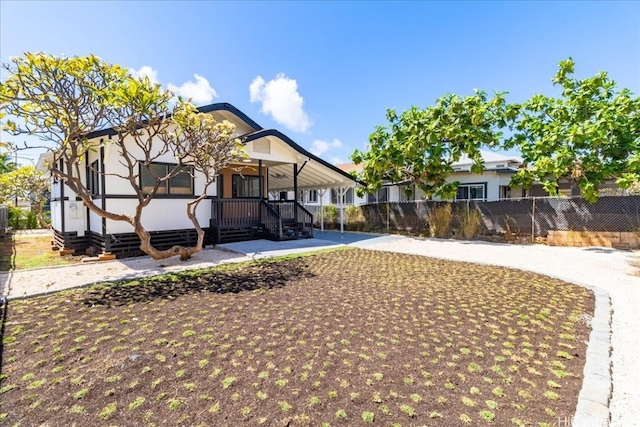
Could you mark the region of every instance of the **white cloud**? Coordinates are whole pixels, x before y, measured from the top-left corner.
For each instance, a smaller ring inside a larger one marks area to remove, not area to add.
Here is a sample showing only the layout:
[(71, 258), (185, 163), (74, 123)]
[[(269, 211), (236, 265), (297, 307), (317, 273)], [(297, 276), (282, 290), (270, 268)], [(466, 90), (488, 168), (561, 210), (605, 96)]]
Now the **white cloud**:
[(320, 156), (331, 149), (335, 148), (339, 148), (343, 147), (343, 143), (337, 139), (332, 139), (334, 140), (329, 142), (327, 141), (319, 140), (315, 140), (312, 142), (311, 153), (317, 156)]
[[(181, 96), (186, 100), (190, 99), (196, 106), (210, 103), (215, 98), (218, 96), (215, 90), (209, 83), (207, 79), (198, 74), (194, 74), (195, 81), (188, 81), (179, 86), (171, 83), (167, 84), (167, 89), (173, 93), (176, 97)], [(157, 77), (158, 73), (151, 67), (146, 65), (137, 70), (130, 70), (131, 76), (138, 78), (148, 77), (151, 82), (155, 84), (160, 83)]]
[(217, 97), (217, 93), (213, 87), (211, 87), (207, 79), (197, 74), (194, 74), (195, 82), (191, 81), (187, 81), (180, 86), (177, 86), (171, 83), (168, 84), (167, 89), (172, 92), (177, 96), (180, 96), (186, 99), (190, 99), (192, 103), (196, 105), (196, 106), (210, 103), (213, 99)]
[(290, 130), (301, 132), (306, 132), (312, 124), (307, 114), (303, 109), (304, 98), (298, 93), (298, 88), (297, 81), (288, 77), (284, 74), (280, 73), (273, 79), (267, 82), (260, 76), (256, 77), (249, 86), (250, 98), (250, 103), (261, 102), (262, 104), (261, 112), (266, 115), (270, 115), (276, 122), (282, 124)]
[(159, 82), (157, 78), (157, 71), (152, 68), (153, 67), (147, 66), (146, 65), (137, 70), (131, 70), (131, 74), (135, 77), (140, 78), (148, 77), (151, 82), (155, 84)]

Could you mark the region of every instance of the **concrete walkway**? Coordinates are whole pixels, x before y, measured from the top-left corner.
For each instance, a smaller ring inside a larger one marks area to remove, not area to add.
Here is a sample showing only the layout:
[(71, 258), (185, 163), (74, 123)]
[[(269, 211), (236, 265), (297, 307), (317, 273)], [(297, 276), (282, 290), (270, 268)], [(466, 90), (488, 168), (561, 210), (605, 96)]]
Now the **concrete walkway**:
[(544, 274), (593, 289), (596, 295), (596, 310), (585, 369), (585, 376), (574, 423), (567, 423), (574, 414), (559, 414), (559, 425), (628, 427), (640, 425), (640, 358), (640, 315), (640, 253), (619, 251), (605, 248), (566, 248), (537, 245), (513, 245), (451, 240), (427, 239), (362, 233), (316, 232), (315, 238), (282, 242), (256, 241), (219, 245), (217, 250), (205, 250), (186, 262), (181, 262), (176, 257), (156, 262), (147, 257), (0, 274), (0, 286), (5, 297), (14, 298), (96, 283), (107, 280), (116, 280), (211, 266), (222, 263), (305, 252), (345, 245), (367, 249), (413, 254), (452, 260), (510, 267)]

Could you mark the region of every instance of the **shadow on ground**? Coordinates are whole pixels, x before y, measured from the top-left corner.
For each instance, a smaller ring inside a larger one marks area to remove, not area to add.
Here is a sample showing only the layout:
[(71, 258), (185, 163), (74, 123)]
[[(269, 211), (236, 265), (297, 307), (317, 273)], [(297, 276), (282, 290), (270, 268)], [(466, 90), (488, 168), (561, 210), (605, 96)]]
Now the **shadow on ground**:
[(303, 259), (296, 259), (285, 262), (257, 262), (248, 266), (228, 271), (213, 270), (172, 274), (126, 282), (108, 283), (91, 288), (83, 296), (82, 302), (89, 306), (118, 306), (161, 299), (173, 299), (180, 296), (203, 292), (208, 292), (222, 294), (285, 287), (289, 281), (294, 281), (315, 276), (309, 270)]

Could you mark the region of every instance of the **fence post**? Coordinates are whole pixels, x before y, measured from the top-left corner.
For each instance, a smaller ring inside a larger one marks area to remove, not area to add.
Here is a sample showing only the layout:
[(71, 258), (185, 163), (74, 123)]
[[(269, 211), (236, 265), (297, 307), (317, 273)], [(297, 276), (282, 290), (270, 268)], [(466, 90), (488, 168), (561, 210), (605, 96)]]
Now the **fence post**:
[(535, 243), (535, 215), (536, 199), (534, 196), (532, 199), (532, 208), (531, 225), (532, 229), (531, 234), (531, 243)]
[(387, 202), (386, 204), (387, 210), (386, 208), (387, 218), (387, 234), (390, 234), (390, 202)]

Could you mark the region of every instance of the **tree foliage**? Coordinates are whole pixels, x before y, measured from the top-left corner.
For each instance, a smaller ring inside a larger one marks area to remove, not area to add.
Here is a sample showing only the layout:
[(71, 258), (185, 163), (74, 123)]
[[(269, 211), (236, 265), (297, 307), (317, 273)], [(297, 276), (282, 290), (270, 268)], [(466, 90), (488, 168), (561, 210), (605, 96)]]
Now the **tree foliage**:
[(378, 126), (369, 138), (369, 146), (366, 152), (356, 150), (351, 157), (354, 162), (363, 164), (363, 170), (357, 177), (366, 183), (366, 191), (372, 193), (378, 190), (383, 183), (395, 183), (410, 182), (425, 192), (427, 196), (436, 195), (446, 198), (452, 197), (456, 191), (458, 182), (448, 182), (447, 178), (454, 172), (452, 164), (466, 155), (473, 163), (472, 171), (481, 172), (484, 167), (480, 149), (484, 146), (497, 147), (501, 139), (502, 134), (500, 129), (505, 126), (505, 109), (506, 105), (503, 93), (497, 93), (489, 100), (485, 92), (476, 90), (474, 95), (463, 97), (453, 94), (449, 94), (437, 100), (435, 105), (422, 109), (415, 106), (399, 115), (392, 109), (387, 111), (388, 126)]
[[(0, 175), (11, 171), (15, 169), (16, 165), (14, 161), (10, 151), (8, 150), (3, 151), (2, 148), (10, 148), (11, 146), (9, 143), (0, 142)], [(0, 118), (2, 117), (0, 114)]]
[(640, 179), (640, 98), (634, 97), (628, 89), (616, 90), (615, 82), (609, 79), (606, 72), (601, 72), (593, 77), (580, 80), (573, 77), (575, 62), (570, 58), (559, 63), (559, 70), (551, 82), (562, 89), (561, 97), (556, 98), (537, 94), (522, 104), (511, 106), (518, 114), (513, 126), (515, 133), (506, 141), (505, 148), (518, 148), (527, 167), (518, 171), (512, 182), (529, 186), (535, 182), (540, 182), (548, 193), (557, 195), (559, 179), (569, 179), (575, 189), (579, 188), (586, 199), (594, 202), (597, 197), (597, 186), (607, 179), (616, 179), (619, 187), (628, 188)]
[[(413, 107), (398, 116), (394, 110), (387, 110), (389, 125), (377, 127), (370, 138), (367, 152), (354, 151), (352, 158), (355, 163), (363, 163), (363, 171), (357, 176), (366, 183), (366, 192), (373, 193), (384, 183), (411, 182), (427, 194), (449, 198), (454, 195), (458, 184), (448, 179), (453, 172), (452, 164), (466, 155), (473, 163), (472, 172), (482, 173), (483, 167), (480, 151), (482, 147), (508, 150), (516, 148), (521, 152), (525, 166), (514, 175), (510, 185), (522, 185), (526, 188), (539, 182), (549, 194), (557, 194), (559, 180), (568, 179), (590, 201), (596, 201), (598, 185), (609, 179), (616, 179), (620, 187), (629, 188), (640, 180), (640, 98), (634, 97), (628, 89), (616, 90), (615, 84), (604, 71), (591, 78), (580, 80), (573, 78), (575, 62), (570, 58), (562, 62), (552, 84), (562, 89), (561, 98), (536, 95), (521, 104), (507, 104), (501, 92), (489, 101), (483, 91), (476, 91), (475, 95), (465, 97), (449, 94), (437, 100), (435, 104), (425, 109)], [(501, 131), (511, 129), (512, 135), (505, 139)]]
[[(141, 249), (156, 259), (179, 255), (184, 259), (201, 250), (204, 234), (194, 214), (198, 204), (206, 195), (206, 190), (217, 175), (233, 158), (244, 154), (240, 140), (232, 137), (234, 126), (227, 122), (218, 123), (209, 115), (199, 113), (189, 102), (172, 103), (172, 94), (146, 78), (133, 77), (125, 68), (107, 63), (93, 55), (85, 57), (58, 57), (41, 53), (28, 53), (22, 58), (12, 58), (10, 63), (2, 65), (9, 74), (0, 86), (0, 113), (18, 117), (22, 122), (7, 121), (6, 128), (15, 135), (26, 133), (39, 136), (46, 144), (53, 157), (48, 166), (52, 175), (61, 180), (76, 194), (91, 211), (107, 219), (129, 223), (141, 240)], [(176, 246), (162, 251), (152, 247), (150, 235), (142, 222), (142, 212), (151, 202), (162, 185), (185, 170), (185, 165), (192, 166), (194, 173), (202, 172), (206, 178), (203, 193), (187, 204), (187, 213), (198, 233), (198, 244), (191, 248)], [(112, 133), (102, 144), (112, 144), (125, 171), (97, 170), (93, 172), (119, 178), (133, 189), (138, 202), (133, 212), (127, 213), (107, 211), (94, 202), (92, 195), (85, 182), (85, 159), (89, 152), (98, 150), (100, 143), (88, 138), (91, 133), (111, 127)], [(160, 177), (151, 168), (152, 163), (168, 157), (175, 159), (176, 166)], [(156, 181), (151, 189), (143, 189), (139, 177), (140, 166)]]
[(42, 227), (49, 228), (49, 224), (43, 219), (43, 207), (49, 187), (49, 182), (34, 166), (23, 166), (8, 172), (0, 174), (0, 204), (10, 204), (14, 198), (28, 199), (32, 206)]

